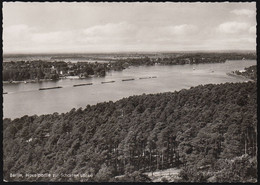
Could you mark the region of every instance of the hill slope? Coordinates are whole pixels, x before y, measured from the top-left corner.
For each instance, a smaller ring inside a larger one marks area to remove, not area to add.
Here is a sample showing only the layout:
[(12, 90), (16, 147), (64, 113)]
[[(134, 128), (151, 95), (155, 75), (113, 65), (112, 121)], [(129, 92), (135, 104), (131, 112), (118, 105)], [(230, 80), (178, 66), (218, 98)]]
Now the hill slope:
[[(132, 174), (136, 171), (140, 172), (130, 181), (150, 181), (147, 177), (141, 176), (143, 172), (179, 167), (186, 169), (180, 173), (181, 181), (206, 181), (210, 178), (216, 181), (254, 181), (256, 177), (256, 137), (257, 130), (256, 99), (256, 83), (251, 81), (246, 83), (230, 83), (215, 85), (209, 84), (175, 92), (136, 96), (122, 99), (116, 102), (106, 102), (76, 110), (74, 109), (67, 113), (36, 116), (25, 116), (16, 120), (4, 119), (3, 124), (3, 141), (4, 179), (11, 181), (112, 181), (114, 176), (125, 174)], [(231, 171), (228, 177), (225, 170)], [(10, 173), (16, 174), (10, 178)], [(243, 154), (247, 154), (239, 159)], [(233, 160), (234, 164), (229, 162)]]

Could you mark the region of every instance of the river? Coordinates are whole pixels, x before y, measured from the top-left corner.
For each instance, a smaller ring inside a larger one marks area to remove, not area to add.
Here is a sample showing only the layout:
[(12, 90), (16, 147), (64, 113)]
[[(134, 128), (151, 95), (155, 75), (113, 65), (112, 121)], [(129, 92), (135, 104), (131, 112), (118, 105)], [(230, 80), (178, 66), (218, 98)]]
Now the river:
[[(241, 70), (245, 68), (256, 64), (256, 60), (235, 60), (231, 61), (227, 61), (224, 63), (188, 65), (183, 65), (161, 66), (163, 65), (147, 66), (131, 67), (119, 72), (117, 71), (110, 72), (104, 77), (97, 77), (85, 79), (64, 79), (54, 82), (54, 81), (35, 83), (4, 84), (3, 87), (4, 92), (9, 92), (3, 95), (3, 114), (4, 118), (12, 118), (12, 119), (26, 115), (33, 115), (50, 114), (56, 112), (61, 113), (70, 111), (73, 108), (85, 108), (88, 104), (93, 105), (100, 102), (109, 101), (115, 101), (127, 96), (155, 93), (166, 92), (184, 89), (188, 89), (195, 86), (203, 84), (218, 84), (228, 82), (242, 82), (247, 80), (245, 79), (226, 75), (226, 73), (236, 70)], [(39, 91), (38, 89), (44, 87), (52, 87), (55, 86), (62, 86), (63, 88)], [(80, 84), (82, 83), (93, 83), (93, 85), (73, 87), (74, 84)], [(128, 81), (122, 81), (122, 79), (127, 79), (129, 78), (133, 78), (136, 80)], [(112, 81), (110, 80), (116, 81), (113, 83), (108, 83), (102, 84), (103, 81)], [(138, 78), (156, 76), (156, 78), (140, 79)]]

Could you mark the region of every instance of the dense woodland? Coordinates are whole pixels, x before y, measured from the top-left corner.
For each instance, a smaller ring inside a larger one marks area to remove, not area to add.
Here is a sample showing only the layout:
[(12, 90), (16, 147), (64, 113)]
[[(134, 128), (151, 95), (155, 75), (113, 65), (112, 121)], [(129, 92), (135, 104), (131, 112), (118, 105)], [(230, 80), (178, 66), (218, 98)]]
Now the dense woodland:
[[(62, 77), (67, 76), (79, 76), (84, 78), (92, 76), (105, 76), (107, 72), (113, 70), (118, 71), (123, 70), (129, 66), (152, 65), (160, 64), (161, 65), (180, 65), (189, 64), (212, 63), (221, 63), (229, 60), (256, 59), (256, 53), (186, 53), (184, 54), (163, 54), (155, 56), (144, 56), (142, 55), (138, 58), (127, 58), (111, 59), (107, 59), (108, 63), (90, 62), (81, 62), (73, 63), (61, 61), (54, 61), (54, 62), (38, 60), (31, 61), (3, 62), (3, 68), (2, 77), (4, 81), (16, 81), (35, 80), (48, 79), (57, 80)], [(53, 57), (59, 59), (65, 59), (61, 57)], [(77, 59), (77, 55), (72, 57)], [(78, 57), (79, 59), (83, 58)]]
[[(3, 159), (4, 163), (3, 170), (4, 179), (10, 181), (118, 181), (114, 177), (120, 175), (126, 175), (120, 180), (125, 181), (149, 181), (149, 178), (141, 173), (175, 167), (184, 169), (180, 172), (180, 181), (185, 182), (255, 182), (257, 178), (257, 158), (256, 153), (257, 139), (257, 91), (256, 82), (248, 82), (246, 83), (228, 83), (215, 85), (211, 84), (194, 87), (176, 92), (171, 92), (127, 97), (115, 102), (106, 102), (78, 109), (73, 109), (69, 112), (60, 114), (56, 113), (47, 115), (24, 116), (13, 120), (9, 119), (3, 119)], [(61, 174), (87, 174), (83, 177), (61, 175), (56, 177), (25, 177), (25, 173), (32, 174), (38, 173)], [(10, 173), (22, 173), (24, 178), (10, 177)]]

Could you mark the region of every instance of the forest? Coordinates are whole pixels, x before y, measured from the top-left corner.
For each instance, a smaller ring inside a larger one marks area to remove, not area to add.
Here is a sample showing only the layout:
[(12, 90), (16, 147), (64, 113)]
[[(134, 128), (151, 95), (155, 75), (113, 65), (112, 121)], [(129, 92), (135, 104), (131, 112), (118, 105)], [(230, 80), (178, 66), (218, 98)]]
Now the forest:
[[(257, 87), (256, 82), (244, 82), (242, 83), (230, 83), (201, 85), (178, 91), (153, 94), (146, 94), (124, 98), (115, 102), (109, 101), (90, 106), (89, 104), (84, 108), (74, 109), (66, 113), (56, 113), (44, 115), (25, 116), (11, 120), (6, 117), (3, 121), (3, 178), (8, 181), (58, 181), (89, 182), (93, 181), (102, 182), (106, 181), (117, 182), (115, 176), (123, 175), (120, 181), (127, 181), (150, 182), (150, 178), (143, 173), (176, 167), (181, 169), (179, 182), (257, 182)], [(57, 174), (54, 176), (34, 176), (29, 174)], [(9, 176), (20, 172), (21, 176)]]

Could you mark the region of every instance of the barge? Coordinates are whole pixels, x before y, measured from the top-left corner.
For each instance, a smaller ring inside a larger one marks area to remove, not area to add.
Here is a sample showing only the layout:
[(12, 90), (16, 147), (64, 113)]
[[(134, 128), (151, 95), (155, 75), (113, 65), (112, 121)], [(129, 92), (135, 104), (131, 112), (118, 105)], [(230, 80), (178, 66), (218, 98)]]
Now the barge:
[(105, 82), (101, 82), (101, 84), (108, 83), (112, 83), (116, 81), (107, 81)]
[(77, 84), (73, 85), (73, 87), (82, 86), (89, 85), (93, 85), (93, 83), (87, 83), (83, 84)]
[(132, 78), (130, 79), (124, 79), (121, 81), (131, 81), (135, 79)]
[(150, 77), (141, 77), (138, 79), (148, 79), (152, 77)]
[(63, 88), (60, 86), (56, 86), (58, 87), (53, 87), (43, 88), (39, 88), (39, 90), (47, 90), (54, 89)]

